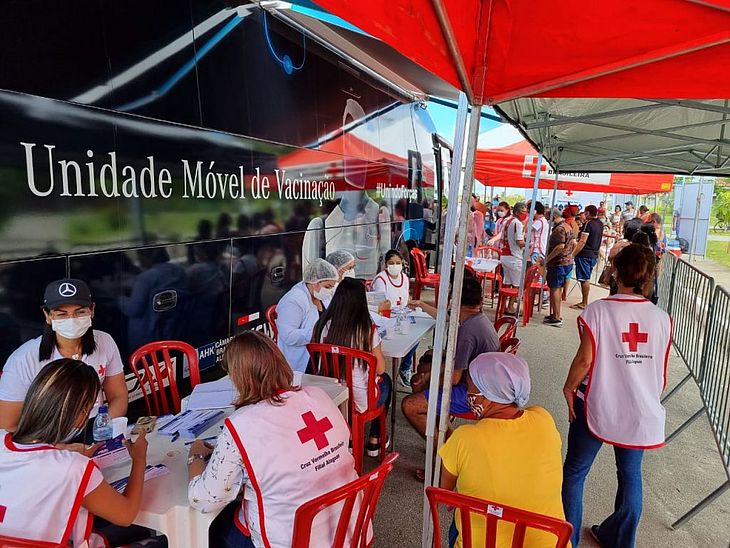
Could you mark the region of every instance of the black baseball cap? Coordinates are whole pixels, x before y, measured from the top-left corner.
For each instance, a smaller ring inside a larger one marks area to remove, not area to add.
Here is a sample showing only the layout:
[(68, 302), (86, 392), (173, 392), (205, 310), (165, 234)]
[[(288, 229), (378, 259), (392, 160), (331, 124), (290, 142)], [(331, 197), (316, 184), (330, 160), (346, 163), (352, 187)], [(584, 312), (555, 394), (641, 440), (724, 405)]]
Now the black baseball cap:
[(633, 206), (633, 202), (631, 201), (627, 201), (626, 203), (625, 201), (625, 205), (629, 205)]
[(87, 284), (82, 280), (70, 278), (63, 278), (50, 283), (45, 289), (43, 306), (48, 309), (52, 309), (62, 305), (71, 304), (88, 307), (93, 304), (91, 293)]

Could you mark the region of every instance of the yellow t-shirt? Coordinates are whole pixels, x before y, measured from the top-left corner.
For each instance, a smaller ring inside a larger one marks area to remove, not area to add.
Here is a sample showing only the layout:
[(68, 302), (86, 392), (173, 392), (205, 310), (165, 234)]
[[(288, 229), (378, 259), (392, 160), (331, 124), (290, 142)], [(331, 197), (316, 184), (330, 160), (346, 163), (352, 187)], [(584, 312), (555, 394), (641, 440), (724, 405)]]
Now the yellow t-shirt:
[[(456, 492), (552, 517), (565, 519), (561, 497), (562, 473), (561, 439), (551, 415), (541, 407), (534, 406), (526, 409), (520, 418), (509, 420), (489, 418), (458, 427), (439, 452), (446, 470), (457, 477)], [(554, 547), (556, 539), (554, 535), (528, 528), (524, 546), (529, 548)], [(485, 536), (485, 519), (479, 516), (472, 516), (472, 539), (474, 548), (483, 547)], [(499, 522), (497, 533), (497, 548), (511, 547), (514, 525), (504, 522)], [(456, 524), (460, 529), (460, 518), (457, 511)], [(455, 547), (462, 548), (462, 543), (459, 537)]]

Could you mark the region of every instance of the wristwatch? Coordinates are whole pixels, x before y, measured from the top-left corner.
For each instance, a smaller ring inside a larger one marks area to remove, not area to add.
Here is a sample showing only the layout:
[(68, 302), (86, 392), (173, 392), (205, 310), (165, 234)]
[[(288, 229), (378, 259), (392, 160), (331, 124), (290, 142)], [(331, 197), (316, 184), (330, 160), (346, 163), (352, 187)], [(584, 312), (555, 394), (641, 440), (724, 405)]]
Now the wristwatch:
[(203, 455), (197, 454), (193, 454), (188, 457), (187, 461), (187, 465), (190, 466), (194, 461), (199, 459), (204, 461), (206, 457)]

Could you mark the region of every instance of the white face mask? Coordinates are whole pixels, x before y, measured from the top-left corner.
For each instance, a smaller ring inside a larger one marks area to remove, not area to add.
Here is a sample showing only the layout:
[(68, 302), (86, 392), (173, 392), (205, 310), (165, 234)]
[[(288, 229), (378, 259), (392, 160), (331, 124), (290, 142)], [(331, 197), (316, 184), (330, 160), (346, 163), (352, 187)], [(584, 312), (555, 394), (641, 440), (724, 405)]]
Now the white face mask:
[(502, 218), (506, 216), (507, 212), (502, 210), (498, 210), (497, 213), (498, 217)]
[(52, 330), (67, 339), (77, 339), (82, 337), (92, 325), (92, 320), (91, 316), (87, 316), (78, 318), (52, 319)]
[(336, 287), (327, 288), (322, 286), (319, 290), (314, 291), (314, 297), (322, 301), (326, 301), (331, 299), (336, 291)]
[(399, 276), (402, 272), (402, 264), (391, 264), (387, 265), (387, 270), (390, 275), (394, 277)]
[(355, 278), (355, 272), (354, 268), (344, 271), (343, 278)]

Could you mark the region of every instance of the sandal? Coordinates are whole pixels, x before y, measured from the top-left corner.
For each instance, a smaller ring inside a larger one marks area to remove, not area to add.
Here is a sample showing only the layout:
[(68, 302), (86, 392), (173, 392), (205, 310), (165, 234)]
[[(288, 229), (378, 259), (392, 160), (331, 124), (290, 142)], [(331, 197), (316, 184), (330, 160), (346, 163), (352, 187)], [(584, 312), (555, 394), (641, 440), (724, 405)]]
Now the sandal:
[(584, 306), (580, 303), (575, 303), (577, 304), (570, 305), (571, 310), (572, 309), (579, 310), (585, 310), (585, 306)]

